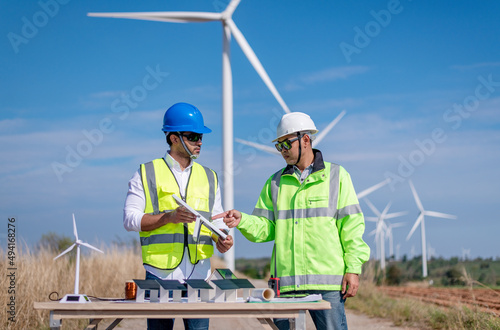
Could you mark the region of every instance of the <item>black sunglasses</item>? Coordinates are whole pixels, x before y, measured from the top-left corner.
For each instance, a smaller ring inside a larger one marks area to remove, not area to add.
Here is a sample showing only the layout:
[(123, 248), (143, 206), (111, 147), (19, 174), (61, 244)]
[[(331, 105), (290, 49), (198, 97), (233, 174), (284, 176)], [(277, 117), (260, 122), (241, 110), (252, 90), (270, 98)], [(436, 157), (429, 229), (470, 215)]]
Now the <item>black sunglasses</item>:
[(179, 133), (182, 137), (186, 137), (187, 140), (193, 142), (197, 142), (202, 140), (203, 136), (203, 134), (197, 133), (188, 133), (190, 134)]
[(301, 138), (300, 134), (298, 137), (292, 139), (288, 139), (281, 142), (276, 143), (275, 145), (276, 149), (280, 152), (284, 149), (286, 150), (290, 150), (293, 142)]

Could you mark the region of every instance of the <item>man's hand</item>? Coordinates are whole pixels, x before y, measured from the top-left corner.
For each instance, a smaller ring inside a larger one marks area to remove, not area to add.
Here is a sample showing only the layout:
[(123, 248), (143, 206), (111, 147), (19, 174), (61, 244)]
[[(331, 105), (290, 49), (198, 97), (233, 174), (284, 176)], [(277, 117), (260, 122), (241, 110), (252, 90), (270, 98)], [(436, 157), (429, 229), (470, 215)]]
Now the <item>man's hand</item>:
[(226, 239), (224, 241), (220, 236), (218, 239), (216, 243), (217, 250), (221, 253), (224, 253), (228, 251), (233, 245), (233, 239), (231, 235), (227, 235)]
[(229, 228), (233, 228), (238, 226), (241, 220), (242, 214), (238, 211), (233, 209), (231, 210), (230, 210), (214, 216), (211, 218), (214, 220), (219, 218), (223, 218), (223, 220), (225, 223)]
[(191, 223), (195, 221), (196, 220), (196, 216), (190, 212), (184, 207), (183, 206), (179, 206), (178, 208), (168, 214), (169, 216), (167, 222), (168, 223), (175, 223), (173, 224), (182, 223)]
[(345, 299), (349, 297), (354, 297), (356, 294), (358, 290), (359, 286), (359, 276), (358, 274), (350, 273), (346, 273), (343, 278), (342, 286), (342, 290), (341, 292), (343, 295), (343, 299)]

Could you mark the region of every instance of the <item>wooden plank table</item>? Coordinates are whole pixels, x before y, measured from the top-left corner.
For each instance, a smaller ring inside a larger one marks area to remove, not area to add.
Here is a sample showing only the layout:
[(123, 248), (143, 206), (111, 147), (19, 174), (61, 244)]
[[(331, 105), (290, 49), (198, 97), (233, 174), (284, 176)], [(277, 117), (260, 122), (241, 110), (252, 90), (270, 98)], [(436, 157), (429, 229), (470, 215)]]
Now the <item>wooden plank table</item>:
[(270, 303), (247, 303), (243, 302), (207, 303), (200, 302), (194, 303), (163, 303), (109, 302), (75, 303), (43, 302), (34, 302), (34, 310), (50, 310), (50, 329), (60, 329), (62, 319), (72, 319), (85, 318), (92, 319), (87, 329), (96, 328), (101, 319), (116, 319), (107, 329), (113, 329), (123, 318), (244, 318), (256, 318), (266, 329), (277, 329), (272, 321), (273, 318), (289, 318), (292, 329), (306, 329), (306, 310), (321, 310), (330, 308), (330, 303), (323, 300), (318, 302)]

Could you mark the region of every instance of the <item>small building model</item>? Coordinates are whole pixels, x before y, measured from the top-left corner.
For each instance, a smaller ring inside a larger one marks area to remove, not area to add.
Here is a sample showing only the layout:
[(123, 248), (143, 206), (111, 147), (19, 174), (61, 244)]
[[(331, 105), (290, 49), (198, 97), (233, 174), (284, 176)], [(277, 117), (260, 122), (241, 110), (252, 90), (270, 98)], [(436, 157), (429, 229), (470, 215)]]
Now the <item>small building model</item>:
[(182, 292), (187, 290), (185, 285), (181, 283), (177, 280), (156, 280), (160, 286), (160, 301), (161, 303), (169, 301), (169, 293), (172, 292), (172, 302), (181, 302)]
[[(221, 268), (219, 269), (215, 269), (213, 273), (211, 274), (207, 280), (208, 283), (213, 284), (213, 282), (211, 281), (217, 280), (232, 279), (236, 279), (237, 278), (234, 274), (230, 269), (225, 269)], [(216, 290), (210, 292), (210, 300), (215, 300), (215, 298), (217, 291), (217, 287)]]
[(255, 287), (246, 279), (223, 279), (221, 280), (213, 280), (212, 282), (216, 287), (214, 302), (232, 302), (236, 301), (237, 297), (237, 289), (243, 289), (243, 298), (246, 299), (250, 294), (250, 289)]
[(214, 302), (232, 302), (236, 301), (237, 292), (238, 286), (229, 279), (221, 279), (219, 280), (213, 280), (212, 282), (216, 287), (215, 293)]
[(250, 290), (255, 288), (255, 286), (247, 279), (231, 279), (231, 281), (237, 285), (240, 290), (241, 288), (243, 292), (242, 297), (245, 300), (247, 300), (250, 295)]
[(214, 289), (210, 284), (203, 280), (199, 279), (190, 279), (186, 280), (188, 295), (188, 302), (198, 302), (198, 294), (202, 302), (208, 302), (210, 299), (210, 292)]
[(159, 290), (160, 292), (160, 287), (159, 283), (155, 280), (142, 280), (134, 279), (133, 281), (136, 283), (137, 287), (136, 302), (145, 302), (145, 291), (149, 289), (150, 295), (150, 302), (157, 302), (159, 301), (158, 296)]

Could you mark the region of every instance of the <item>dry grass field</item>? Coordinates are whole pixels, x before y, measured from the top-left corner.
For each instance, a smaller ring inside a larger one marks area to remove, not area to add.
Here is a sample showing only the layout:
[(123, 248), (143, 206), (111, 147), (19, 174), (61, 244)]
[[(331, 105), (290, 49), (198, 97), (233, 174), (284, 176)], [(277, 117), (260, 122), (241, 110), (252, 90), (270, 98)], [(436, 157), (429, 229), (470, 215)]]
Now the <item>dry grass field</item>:
[[(500, 303), (500, 295), (494, 290), (472, 286), (462, 289), (468, 292), (467, 298), (458, 298), (454, 288), (429, 288), (427, 284), (423, 282), (410, 284), (406, 287), (381, 287), (374, 284), (375, 272), (374, 267), (367, 267), (361, 277), (360, 289), (356, 297), (346, 302), (346, 307), (370, 316), (383, 318), (392, 320), (396, 326), (426, 329), (500, 329), (500, 318), (496, 311), (496, 304)], [(496, 303), (488, 308), (477, 300), (471, 300), (469, 296), (483, 296), (486, 290), (494, 293), (488, 292), (488, 296)], [(445, 303), (436, 296), (436, 291), (446, 296), (449, 303)], [(424, 295), (430, 291), (431, 295)], [(478, 281), (469, 281), (473, 283)]]
[[(58, 292), (60, 299), (65, 294), (74, 292), (75, 262), (74, 255), (70, 253), (54, 261), (56, 254), (46, 249), (35, 251), (26, 248), (22, 248), (17, 251), (16, 265), (17, 264), (15, 287), (15, 295), (16, 309), (15, 322), (8, 321), (10, 316), (6, 308), (0, 309), (0, 318), (2, 322), (0, 329), (41, 329), (48, 328), (49, 320), (49, 312), (38, 312), (33, 309), (33, 302), (38, 301), (48, 301), (51, 292)], [(131, 249), (123, 249), (102, 247), (105, 254), (96, 253), (82, 253), (80, 269), (80, 292), (94, 297), (124, 297), (124, 281), (136, 278), (144, 278), (144, 271), (140, 255)], [(11, 297), (7, 289), (10, 285), (8, 276), (0, 276), (0, 299), (2, 306), (6, 306)], [(83, 328), (85, 321), (78, 325), (76, 321), (65, 321), (63, 327), (67, 329)], [(1, 250), (2, 259), (0, 261), (1, 269), (7, 270), (8, 266), (7, 254)]]
[[(48, 312), (35, 311), (32, 304), (36, 301), (48, 301), (51, 292), (57, 292), (60, 299), (64, 294), (73, 292), (75, 267), (74, 256), (70, 254), (54, 261), (55, 253), (45, 249), (34, 251), (23, 248), (16, 251), (15, 290), (15, 322), (9, 320), (9, 303), (13, 295), (8, 290), (12, 283), (9, 276), (0, 276), (0, 301), (3, 307), (0, 311), (1, 329), (48, 329), (49, 319)], [(355, 310), (374, 317), (381, 317), (393, 321), (397, 326), (424, 329), (500, 329), (500, 318), (493, 313), (483, 312), (478, 308), (468, 305), (445, 307), (435, 305), (424, 300), (407, 295), (396, 297), (390, 296), (374, 284), (373, 277), (370, 269), (363, 275), (360, 289), (356, 298), (349, 299), (346, 306), (351, 310)], [(100, 247), (106, 254), (84, 252), (81, 259), (80, 274), (80, 292), (96, 297), (110, 297), (123, 298), (125, 281), (136, 278), (144, 278), (144, 271), (141, 258), (138, 252), (128, 248), (108, 247)], [(64, 320), (63, 329), (83, 328), (89, 320)], [(8, 253), (0, 248), (1, 254), (0, 265), (6, 272), (9, 267)], [(212, 264), (213, 268), (225, 267), (221, 261), (214, 258)], [(56, 298), (54, 293), (51, 298)]]

